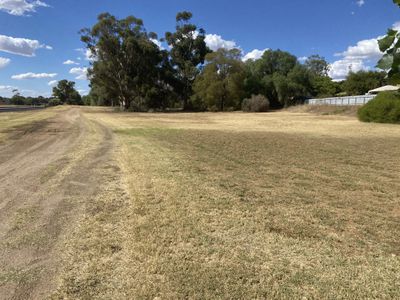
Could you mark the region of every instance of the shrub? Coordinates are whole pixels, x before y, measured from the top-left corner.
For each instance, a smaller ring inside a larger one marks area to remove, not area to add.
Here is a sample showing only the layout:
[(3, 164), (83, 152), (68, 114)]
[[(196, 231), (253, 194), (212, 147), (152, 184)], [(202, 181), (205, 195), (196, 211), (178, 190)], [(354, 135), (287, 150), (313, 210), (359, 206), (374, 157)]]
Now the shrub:
[(250, 98), (244, 99), (242, 103), (242, 111), (247, 112), (266, 112), (269, 110), (270, 104), (269, 100), (264, 96), (262, 95), (252, 95), (252, 97)]
[(62, 104), (60, 100), (57, 98), (53, 98), (49, 100), (48, 105), (49, 106), (57, 106)]
[(396, 92), (382, 92), (372, 100), (358, 110), (358, 114), (359, 120), (365, 122), (388, 123), (395, 123), (400, 124), (400, 94)]

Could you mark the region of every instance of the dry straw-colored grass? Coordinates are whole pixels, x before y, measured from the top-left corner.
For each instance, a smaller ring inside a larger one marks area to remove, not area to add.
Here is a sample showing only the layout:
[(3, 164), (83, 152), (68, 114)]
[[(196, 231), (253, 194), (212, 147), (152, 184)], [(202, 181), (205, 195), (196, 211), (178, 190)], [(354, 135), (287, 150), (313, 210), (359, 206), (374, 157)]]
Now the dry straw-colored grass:
[(337, 116), (318, 116), (302, 113), (281, 112), (266, 114), (124, 114), (89, 110), (85, 116), (113, 128), (117, 136), (115, 154), (116, 166), (103, 193), (88, 206), (86, 215), (69, 244), (66, 266), (56, 298), (83, 299), (283, 299), (391, 299), (400, 298), (400, 139), (400, 126), (363, 124), (353, 118)]
[(16, 130), (20, 127), (27, 125), (34, 124), (35, 122), (39, 122), (45, 120), (54, 116), (58, 113), (66, 110), (66, 107), (58, 107), (48, 108), (44, 110), (14, 112), (0, 113), (0, 143), (4, 141), (9, 133), (14, 134)]

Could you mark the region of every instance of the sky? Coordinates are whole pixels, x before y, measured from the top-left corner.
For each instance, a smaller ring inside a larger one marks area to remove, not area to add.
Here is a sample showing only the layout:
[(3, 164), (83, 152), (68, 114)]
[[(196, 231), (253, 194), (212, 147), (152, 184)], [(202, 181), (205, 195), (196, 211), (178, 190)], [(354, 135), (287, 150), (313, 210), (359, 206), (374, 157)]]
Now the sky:
[(243, 53), (243, 60), (259, 58), (265, 49), (279, 49), (287, 51), (297, 56), (301, 62), (307, 57), (313, 54), (324, 56), (331, 65), (330, 76), (335, 80), (343, 80), (349, 71), (373, 70), (381, 55), (376, 40), (387, 32), (388, 28), (400, 28), (400, 9), (390, 0), (226, 0), (67, 0), (0, 0), (0, 96), (11, 96), (14, 89), (26, 96), (50, 96), (52, 87), (58, 80), (65, 79), (75, 81), (77, 89), (84, 95), (89, 91), (86, 71), (90, 64), (79, 35), (79, 30), (94, 25), (99, 14), (103, 12), (108, 12), (120, 18), (133, 15), (144, 20), (146, 29), (157, 33), (161, 38), (166, 31), (174, 31), (176, 13), (185, 9), (194, 13), (193, 23), (206, 30), (208, 46), (214, 50), (220, 47), (228, 48), (239, 47)]

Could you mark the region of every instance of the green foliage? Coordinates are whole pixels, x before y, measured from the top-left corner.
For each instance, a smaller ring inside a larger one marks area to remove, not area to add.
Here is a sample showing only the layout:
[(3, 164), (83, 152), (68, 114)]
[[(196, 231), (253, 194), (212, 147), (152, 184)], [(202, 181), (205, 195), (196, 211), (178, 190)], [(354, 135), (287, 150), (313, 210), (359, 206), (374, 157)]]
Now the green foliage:
[(400, 94), (391, 92), (385, 92), (378, 95), (378, 96), (359, 109), (358, 114), (359, 119), (364, 122), (389, 123), (393, 123), (400, 124)]
[[(269, 50), (264, 53), (261, 59), (248, 61), (243, 64), (240, 51), (236, 49), (212, 52), (205, 43), (205, 31), (191, 23), (192, 13), (184, 11), (177, 14), (175, 32), (166, 32), (164, 41), (169, 45), (169, 50), (161, 50), (154, 41), (157, 37), (156, 33), (147, 32), (141, 20), (131, 16), (124, 19), (119, 19), (107, 13), (99, 15), (97, 22), (92, 28), (81, 30), (81, 39), (86, 45), (92, 56), (91, 68), (87, 71), (92, 91), (84, 99), (85, 105), (105, 105), (109, 106), (120, 105), (123, 109), (134, 111), (163, 110), (167, 108), (177, 108), (218, 111), (240, 109), (242, 100), (253, 95), (263, 95), (270, 101), (270, 105), (276, 108), (301, 103), (308, 97), (326, 95), (332, 96), (338, 92), (338, 84), (333, 83), (327, 76), (329, 66), (323, 57), (316, 55), (310, 56), (304, 65), (300, 64), (296, 56), (281, 50)], [(65, 103), (65, 96), (54, 94)]]
[(259, 60), (253, 61), (251, 60), (246, 62), (247, 72), (247, 78), (245, 81), (245, 87), (248, 95), (255, 94), (262, 94), (271, 101), (271, 107), (277, 107), (287, 106), (301, 102), (306, 98), (312, 95), (313, 86), (312, 85), (312, 73), (304, 66), (299, 63), (297, 58), (289, 53), (279, 50), (267, 50)]
[(72, 105), (83, 105), (82, 99), (79, 93), (75, 88), (75, 82), (70, 81), (66, 80), (62, 80), (58, 82), (58, 84), (53, 89), (53, 96), (59, 99), (64, 105), (64, 103)]
[(10, 100), (10, 104), (17, 105), (27, 105), (26, 98), (21, 95), (21, 94), (17, 92), (17, 93), (14, 94)]
[(57, 98), (53, 98), (49, 100), (48, 105), (49, 106), (57, 106), (62, 104), (62, 102)]
[(305, 66), (314, 76), (323, 77), (327, 77), (330, 69), (330, 67), (328, 63), (325, 58), (318, 55), (311, 55), (305, 62)]
[(335, 96), (336, 94), (340, 92), (340, 88), (338, 84), (331, 79), (328, 74), (329, 74), (330, 67), (329, 63), (325, 59), (325, 58), (318, 55), (312, 55), (305, 61), (304, 65), (311, 74), (311, 81), (312, 89), (311, 87), (312, 92), (311, 93), (313, 97), (318, 97), (318, 98)]
[(364, 95), (369, 91), (376, 88), (380, 87), (386, 84), (386, 72), (364, 71), (360, 71), (356, 73), (351, 71), (343, 84), (343, 88), (345, 92), (349, 95)]
[(242, 103), (242, 111), (247, 112), (267, 112), (269, 109), (270, 105), (269, 101), (265, 96), (261, 95), (252, 95), (251, 98), (244, 99)]
[[(229, 108), (238, 109), (244, 96), (244, 85), (245, 73), (244, 64), (240, 61), (241, 54), (240, 50), (236, 49), (229, 50), (223, 49), (219, 49), (218, 51), (208, 54), (206, 57), (207, 64), (200, 75), (197, 78), (194, 83), (194, 94), (192, 97), (192, 102), (197, 105), (197, 108), (200, 109), (204, 107), (210, 110), (216, 110), (223, 111)], [(204, 101), (204, 105), (200, 103)]]
[(312, 78), (313, 96), (319, 98), (332, 97), (337, 95), (341, 90), (340, 84), (336, 82), (333, 81), (330, 77), (326, 76), (313, 76)]
[(165, 39), (171, 49), (170, 52), (171, 63), (176, 71), (176, 80), (173, 85), (177, 93), (180, 97), (183, 103), (184, 109), (188, 108), (188, 101), (193, 93), (192, 86), (199, 72), (199, 66), (204, 64), (206, 55), (211, 52), (208, 48), (205, 42), (205, 32), (202, 28), (198, 30), (196, 25), (190, 23), (193, 14), (189, 12), (179, 12), (176, 17), (176, 30), (174, 33), (168, 32), (165, 35)]
[(168, 87), (168, 83), (164, 76), (164, 69), (168, 69), (166, 55), (151, 39), (157, 38), (154, 33), (147, 33), (143, 25), (143, 21), (132, 16), (119, 20), (110, 14), (106, 13), (99, 15), (97, 23), (90, 29), (83, 29), (81, 39), (92, 53), (94, 60), (89, 71), (89, 76), (92, 87), (96, 89), (97, 102), (110, 103), (111, 99), (116, 99), (123, 108), (127, 109), (133, 107), (138, 110), (146, 110), (149, 105), (162, 106), (157, 100), (161, 99)]
[(0, 97), (0, 103), (15, 105), (37, 106), (44, 106), (48, 105), (49, 99), (41, 96), (37, 97), (25, 97), (21, 95), (18, 91), (19, 90), (14, 90), (14, 95), (10, 98), (6, 98)]
[[(386, 36), (378, 41), (379, 45), (380, 51), (385, 53), (379, 62), (378, 61), (377, 67), (383, 70), (388, 71), (388, 76), (391, 83), (396, 84), (400, 83), (400, 34), (397, 30), (389, 29)], [(393, 0), (394, 4), (400, 5), (400, 0)]]

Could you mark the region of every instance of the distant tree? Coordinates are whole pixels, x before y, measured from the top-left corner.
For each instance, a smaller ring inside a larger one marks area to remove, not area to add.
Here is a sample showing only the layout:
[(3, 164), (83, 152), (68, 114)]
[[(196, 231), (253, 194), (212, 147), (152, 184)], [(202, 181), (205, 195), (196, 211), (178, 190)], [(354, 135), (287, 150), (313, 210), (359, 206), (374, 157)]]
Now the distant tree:
[(26, 105), (26, 98), (22, 96), (18, 90), (16, 89), (14, 90), (13, 91), (14, 95), (12, 96), (10, 100), (10, 104), (17, 105)]
[[(378, 41), (379, 45), (380, 51), (385, 53), (378, 63), (377, 67), (388, 72), (388, 76), (391, 82), (395, 84), (400, 83), (400, 32), (397, 30), (389, 29), (386, 36)], [(394, 4), (400, 6), (400, 0), (393, 0)]]
[(272, 107), (278, 107), (287, 106), (301, 102), (306, 98), (312, 94), (312, 73), (304, 66), (300, 65), (296, 56), (284, 51), (278, 50), (267, 50), (260, 59), (253, 61), (251, 60), (246, 62), (247, 74), (245, 81), (245, 88), (248, 96), (252, 95), (261, 94), (265, 96), (270, 102)]
[(57, 98), (64, 104), (64, 103), (72, 105), (81, 105), (83, 104), (82, 99), (79, 93), (75, 88), (75, 82), (70, 81), (66, 80), (62, 80), (58, 82), (58, 84), (53, 89), (53, 96)]
[(184, 109), (188, 109), (188, 101), (192, 95), (192, 86), (199, 72), (199, 67), (204, 63), (206, 54), (210, 52), (205, 42), (205, 31), (202, 29), (198, 29), (196, 25), (189, 23), (193, 15), (189, 12), (184, 11), (177, 14), (176, 19), (176, 31), (172, 33), (168, 31), (165, 35), (165, 39), (170, 47), (170, 52), (171, 62), (176, 71), (177, 83), (176, 81), (175, 90), (180, 97), (183, 103)]
[(288, 106), (296, 104), (300, 104), (304, 102), (304, 100), (308, 98), (312, 95), (313, 87), (312, 83), (313, 75), (309, 70), (302, 65), (298, 64), (290, 71), (287, 77), (287, 80), (289, 84), (290, 90), (289, 98), (281, 100), (281, 102), (284, 106)]
[(104, 99), (108, 97), (116, 97), (120, 105), (125, 109), (140, 110), (148, 109), (149, 103), (155, 103), (154, 99), (160, 99), (160, 91), (168, 87), (162, 77), (163, 61), (163, 53), (154, 42), (156, 35), (145, 30), (142, 20), (131, 16), (120, 20), (107, 13), (99, 15), (97, 23), (90, 29), (83, 29), (81, 39), (85, 44), (95, 58), (89, 71), (89, 76), (92, 86), (101, 91), (101, 96)]
[(330, 65), (323, 56), (317, 55), (312, 55), (305, 61), (304, 65), (311, 74), (312, 92), (312, 97), (331, 97), (336, 95), (340, 91), (338, 83), (335, 82), (329, 77)]
[(228, 50), (224, 49), (219, 49), (218, 51), (207, 54), (206, 59), (207, 63), (203, 71), (197, 78), (194, 84), (194, 91), (193, 100), (200, 100), (204, 101), (208, 109), (223, 111), (229, 107), (235, 109), (240, 108), (241, 102), (245, 95), (244, 90), (245, 69), (241, 59), (241, 51), (237, 49)]
[(305, 61), (305, 65), (308, 70), (313, 74), (316, 76), (328, 76), (329, 71), (330, 67), (329, 63), (325, 60), (325, 58), (318, 55), (312, 55)]
[(343, 88), (345, 92), (349, 95), (364, 95), (369, 91), (373, 89), (377, 88), (386, 84), (386, 72), (366, 71), (360, 71), (358, 72), (350, 72), (343, 84)]
[(271, 75), (277, 73), (281, 75), (287, 76), (287, 75), (298, 63), (297, 57), (287, 52), (279, 50), (269, 50), (265, 51), (263, 55), (260, 59), (253, 62), (256, 74), (262, 77), (266, 75)]
[(340, 92), (341, 92), (340, 83), (336, 82), (335, 82), (328, 76), (313, 76), (312, 79), (312, 89), (313, 87), (312, 95), (315, 97), (321, 98), (328, 97), (332, 97), (336, 95)]

